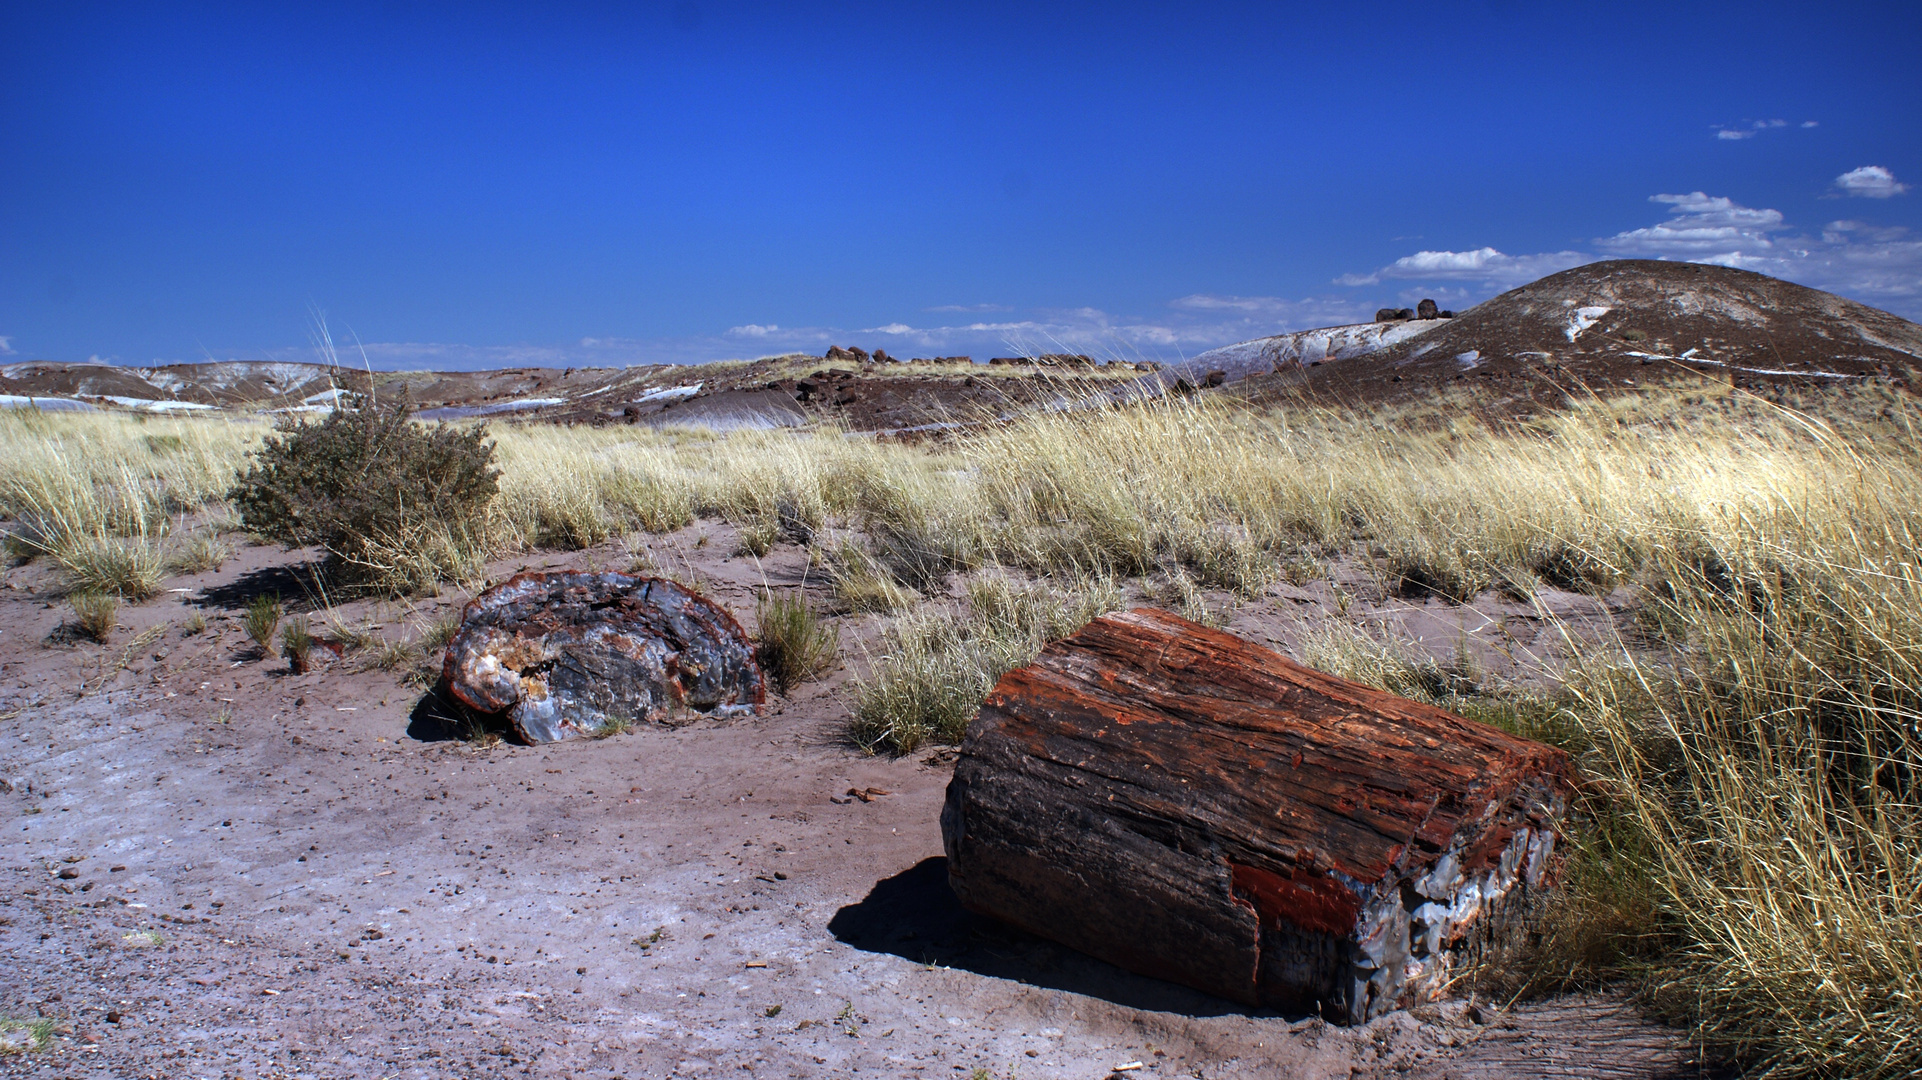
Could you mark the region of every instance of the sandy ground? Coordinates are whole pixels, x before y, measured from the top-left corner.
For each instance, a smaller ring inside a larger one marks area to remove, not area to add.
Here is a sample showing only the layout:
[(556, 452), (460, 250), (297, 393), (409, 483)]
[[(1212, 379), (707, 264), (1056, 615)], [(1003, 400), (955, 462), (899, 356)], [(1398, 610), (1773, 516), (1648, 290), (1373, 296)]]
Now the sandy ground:
[[(1097, 1078), (1111, 1075), (1219, 1077), (1493, 1077), (1694, 1075), (1678, 1037), (1607, 998), (1568, 999), (1506, 1009), (1460, 1000), (1344, 1030), (1313, 1018), (1268, 1015), (1125, 972), (961, 911), (946, 888), (937, 815), (949, 772), (948, 754), (867, 757), (840, 736), (871, 622), (848, 618), (844, 668), (756, 718), (537, 747), (455, 741), (400, 675), (330, 658), (306, 676), (259, 656), (239, 626), (246, 597), (266, 587), (301, 595), (285, 572), (298, 556), (250, 547), (218, 573), (167, 582), (178, 591), (123, 612), (109, 646), (45, 644), (67, 611), (39, 566), (8, 570), (0, 609), (0, 1016), (59, 1022), (49, 1048), (0, 1057), (0, 1075), (83, 1077), (665, 1077), (672, 1076)], [(1361, 612), (1449, 651), (1467, 644), (1497, 666), (1550, 643), (1519, 604), (1466, 608), (1363, 597)], [(706, 522), (667, 543), (708, 580), (711, 593), (751, 622), (753, 585), (798, 580), (802, 557), (784, 546), (765, 562), (733, 557), (725, 526)], [(1332, 588), (1284, 586), (1235, 613), (1233, 629), (1286, 646), (1301, 618), (1334, 609)], [(388, 602), (345, 607), (393, 635), (466, 598), (452, 593), (407, 612)], [(626, 564), (624, 552), (603, 550), (504, 562), (497, 569)], [(1564, 596), (1566, 614), (1606, 622), (1601, 602)], [(196, 611), (209, 629), (184, 633)]]

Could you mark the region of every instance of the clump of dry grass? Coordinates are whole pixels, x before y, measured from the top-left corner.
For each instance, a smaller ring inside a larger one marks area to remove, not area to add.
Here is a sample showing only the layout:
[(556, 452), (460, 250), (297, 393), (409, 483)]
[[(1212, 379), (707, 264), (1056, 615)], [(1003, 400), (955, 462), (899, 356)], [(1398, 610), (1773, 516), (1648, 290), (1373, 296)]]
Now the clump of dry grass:
[(835, 660), (839, 648), (840, 626), (827, 623), (800, 589), (779, 591), (768, 589), (759, 594), (756, 610), (758, 660), (764, 673), (780, 694), (785, 695), (794, 687), (826, 670)]
[(7, 548), (18, 557), (46, 556), (60, 567), (76, 589), (111, 592), (133, 600), (145, 599), (155, 591), (166, 570), (160, 543), (178, 516), (218, 502), (237, 462), (260, 433), (260, 425), (239, 421), (134, 418), (104, 413), (40, 414), (37, 410), (3, 409), (0, 418), (0, 515), (9, 520)]
[(1068, 589), (1045, 582), (1027, 582), (992, 574), (969, 583), (965, 605), (930, 606), (896, 619), (884, 632), (884, 654), (876, 660), (870, 673), (858, 680), (858, 695), (850, 731), (857, 744), (868, 750), (908, 753), (928, 742), (957, 743), (999, 676), (1032, 660), (1048, 642), (1071, 633), (1097, 615), (1120, 605), (1120, 591), (1106, 580), (1085, 580)]
[(69, 596), (69, 603), (75, 616), (75, 625), (81, 633), (97, 643), (106, 644), (116, 626), (118, 602), (112, 593), (80, 592)]

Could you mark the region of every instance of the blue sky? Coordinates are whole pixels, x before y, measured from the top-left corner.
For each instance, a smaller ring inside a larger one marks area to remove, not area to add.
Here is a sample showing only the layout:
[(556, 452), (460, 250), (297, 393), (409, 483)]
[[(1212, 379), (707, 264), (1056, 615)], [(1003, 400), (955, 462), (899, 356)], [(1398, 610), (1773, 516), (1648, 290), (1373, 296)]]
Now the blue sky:
[(1459, 308), (1576, 261), (1622, 255), (1703, 259), (1757, 268), (1922, 319), (1922, 149), (1922, 4), (1444, 4), (762, 4), (676, 0), (655, 4), (120, 5), (4, 3), (0, 22), (0, 358), (142, 362), (308, 356), (313, 311), (385, 368), (692, 361), (854, 344), (907, 356), (1073, 350), (1166, 359), (1266, 333), (1353, 320), (1428, 295)]

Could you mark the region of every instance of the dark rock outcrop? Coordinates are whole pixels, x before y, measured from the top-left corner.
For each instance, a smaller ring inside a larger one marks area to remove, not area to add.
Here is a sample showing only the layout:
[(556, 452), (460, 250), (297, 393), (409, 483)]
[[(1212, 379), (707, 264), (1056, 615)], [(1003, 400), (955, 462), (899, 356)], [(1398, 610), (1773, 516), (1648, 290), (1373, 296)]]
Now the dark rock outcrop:
[(1418, 303), (1415, 318), (1425, 320), (1435, 319), (1440, 317), (1438, 304), (1433, 299), (1423, 299)]

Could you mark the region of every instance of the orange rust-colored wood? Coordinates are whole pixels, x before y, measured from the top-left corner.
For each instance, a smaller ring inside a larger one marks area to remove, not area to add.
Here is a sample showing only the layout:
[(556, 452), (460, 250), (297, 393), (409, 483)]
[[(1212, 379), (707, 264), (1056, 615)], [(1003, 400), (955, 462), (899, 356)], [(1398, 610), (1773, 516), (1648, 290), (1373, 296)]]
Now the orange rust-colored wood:
[(1546, 879), (1569, 774), (1564, 753), (1447, 712), (1303, 667), (1268, 649), (1161, 611), (1141, 609), (1102, 617), (998, 682), (966, 735), (942, 819), (953, 886), (965, 904), (1139, 972), (1164, 977), (1247, 1003), (1324, 1011), (1356, 1021), (1436, 992), (1459, 947)]

